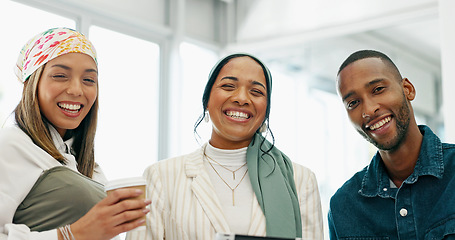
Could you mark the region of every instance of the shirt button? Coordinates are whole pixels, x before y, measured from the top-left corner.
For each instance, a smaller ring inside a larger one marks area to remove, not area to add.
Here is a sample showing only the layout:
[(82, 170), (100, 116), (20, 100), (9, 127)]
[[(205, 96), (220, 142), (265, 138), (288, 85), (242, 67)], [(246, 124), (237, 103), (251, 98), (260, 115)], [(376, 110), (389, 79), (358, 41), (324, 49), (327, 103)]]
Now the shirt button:
[(400, 211), (400, 215), (403, 217), (407, 216), (408, 211), (404, 208), (403, 207)]
[(383, 188), (383, 190), (385, 193), (388, 189), (387, 188)]

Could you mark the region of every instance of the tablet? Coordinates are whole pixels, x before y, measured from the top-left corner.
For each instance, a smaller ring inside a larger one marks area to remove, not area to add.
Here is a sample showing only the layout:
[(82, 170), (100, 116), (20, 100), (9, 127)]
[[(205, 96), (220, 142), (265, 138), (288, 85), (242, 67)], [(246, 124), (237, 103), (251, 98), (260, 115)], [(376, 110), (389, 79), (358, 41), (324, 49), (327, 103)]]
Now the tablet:
[(246, 235), (242, 235), (230, 233), (217, 233), (215, 237), (215, 240), (298, 240), (301, 238), (285, 238), (267, 237), (252, 236)]

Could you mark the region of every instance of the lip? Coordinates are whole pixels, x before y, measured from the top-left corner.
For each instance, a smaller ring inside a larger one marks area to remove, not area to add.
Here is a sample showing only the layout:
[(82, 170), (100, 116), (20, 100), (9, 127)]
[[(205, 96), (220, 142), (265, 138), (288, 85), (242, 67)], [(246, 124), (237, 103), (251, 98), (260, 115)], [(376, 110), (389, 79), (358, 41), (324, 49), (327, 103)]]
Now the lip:
[[(242, 123), (250, 121), (253, 117), (253, 115), (251, 112), (244, 109), (232, 108), (227, 108), (222, 111), (224, 116), (229, 120), (238, 123)], [(243, 118), (233, 117), (227, 114), (229, 112), (238, 112), (244, 114), (245, 114), (249, 117), (246, 118)]]
[[(374, 120), (375, 121), (371, 121), (365, 125), (364, 130), (370, 132), (373, 134), (382, 134), (386, 132), (389, 128), (390, 127), (392, 122), (395, 119), (391, 116), (393, 115), (387, 115), (385, 116), (384, 116)], [(380, 126), (377, 128), (373, 130), (372, 131), (371, 127), (379, 123), (381, 123), (381, 121), (385, 121), (382, 126)]]
[[(81, 102), (77, 102), (61, 101), (63, 102), (58, 102), (57, 106), (63, 114), (67, 116), (68, 117), (75, 118), (80, 116), (83, 108), (84, 108), (84, 104), (80, 103)], [(80, 108), (77, 110), (73, 110), (66, 108), (61, 107), (61, 105), (66, 105), (64, 104), (71, 105), (80, 105)]]

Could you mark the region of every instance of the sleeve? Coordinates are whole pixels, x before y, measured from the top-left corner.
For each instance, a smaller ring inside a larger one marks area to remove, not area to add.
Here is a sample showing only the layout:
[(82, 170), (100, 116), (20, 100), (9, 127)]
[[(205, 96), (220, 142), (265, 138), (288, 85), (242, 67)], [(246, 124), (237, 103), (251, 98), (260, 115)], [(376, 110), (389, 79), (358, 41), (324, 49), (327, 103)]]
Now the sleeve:
[(33, 143), (29, 137), (18, 128), (3, 128), (0, 134), (0, 228), (0, 239), (11, 240), (37, 240), (42, 239), (53, 240), (57, 240), (57, 234), (55, 230), (44, 232), (31, 232), (29, 228), (25, 225), (12, 223), (16, 209), (26, 196), (44, 169), (51, 167), (43, 159), (49, 158), (48, 154), (41, 150)]
[(150, 210), (146, 217), (146, 228), (141, 230), (134, 230), (127, 233), (126, 240), (161, 240), (165, 239), (165, 231), (163, 215), (164, 210), (163, 206), (163, 196), (165, 195), (160, 178), (158, 164), (156, 164), (151, 166), (146, 169), (143, 175), (146, 180), (147, 185), (146, 196), (149, 200), (150, 198), (152, 202), (149, 206)]
[(336, 232), (335, 227), (333, 220), (333, 218), (331, 210), (329, 210), (328, 217), (329, 234), (329, 239), (333, 240), (338, 239)]
[(315, 174), (309, 169), (294, 163), (294, 176), (296, 187), (299, 197), (299, 202), (301, 215), (302, 225), (302, 239), (322, 240), (324, 239), (323, 232), (323, 224), (322, 209), (319, 191), (317, 182)]
[(92, 179), (104, 185), (106, 185), (107, 181), (107, 179), (102, 169), (99, 164), (95, 162), (94, 172), (93, 175)]

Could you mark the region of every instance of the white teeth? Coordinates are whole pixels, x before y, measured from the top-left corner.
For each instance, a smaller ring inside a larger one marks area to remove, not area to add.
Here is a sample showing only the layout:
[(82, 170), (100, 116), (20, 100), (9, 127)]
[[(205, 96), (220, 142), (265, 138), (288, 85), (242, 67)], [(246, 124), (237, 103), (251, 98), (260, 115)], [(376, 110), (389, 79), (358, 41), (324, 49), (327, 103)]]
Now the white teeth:
[(227, 111), (226, 114), (227, 115), (230, 117), (242, 119), (248, 119), (249, 117), (249, 115), (243, 112), (231, 111)]
[(380, 121), (372, 126), (368, 127), (371, 129), (369, 130), (375, 130), (381, 127), (385, 124), (389, 122), (391, 119), (391, 117), (390, 116)]
[(81, 105), (79, 104), (72, 104), (62, 103), (58, 103), (58, 106), (66, 110), (76, 111), (80, 109), (81, 107)]

